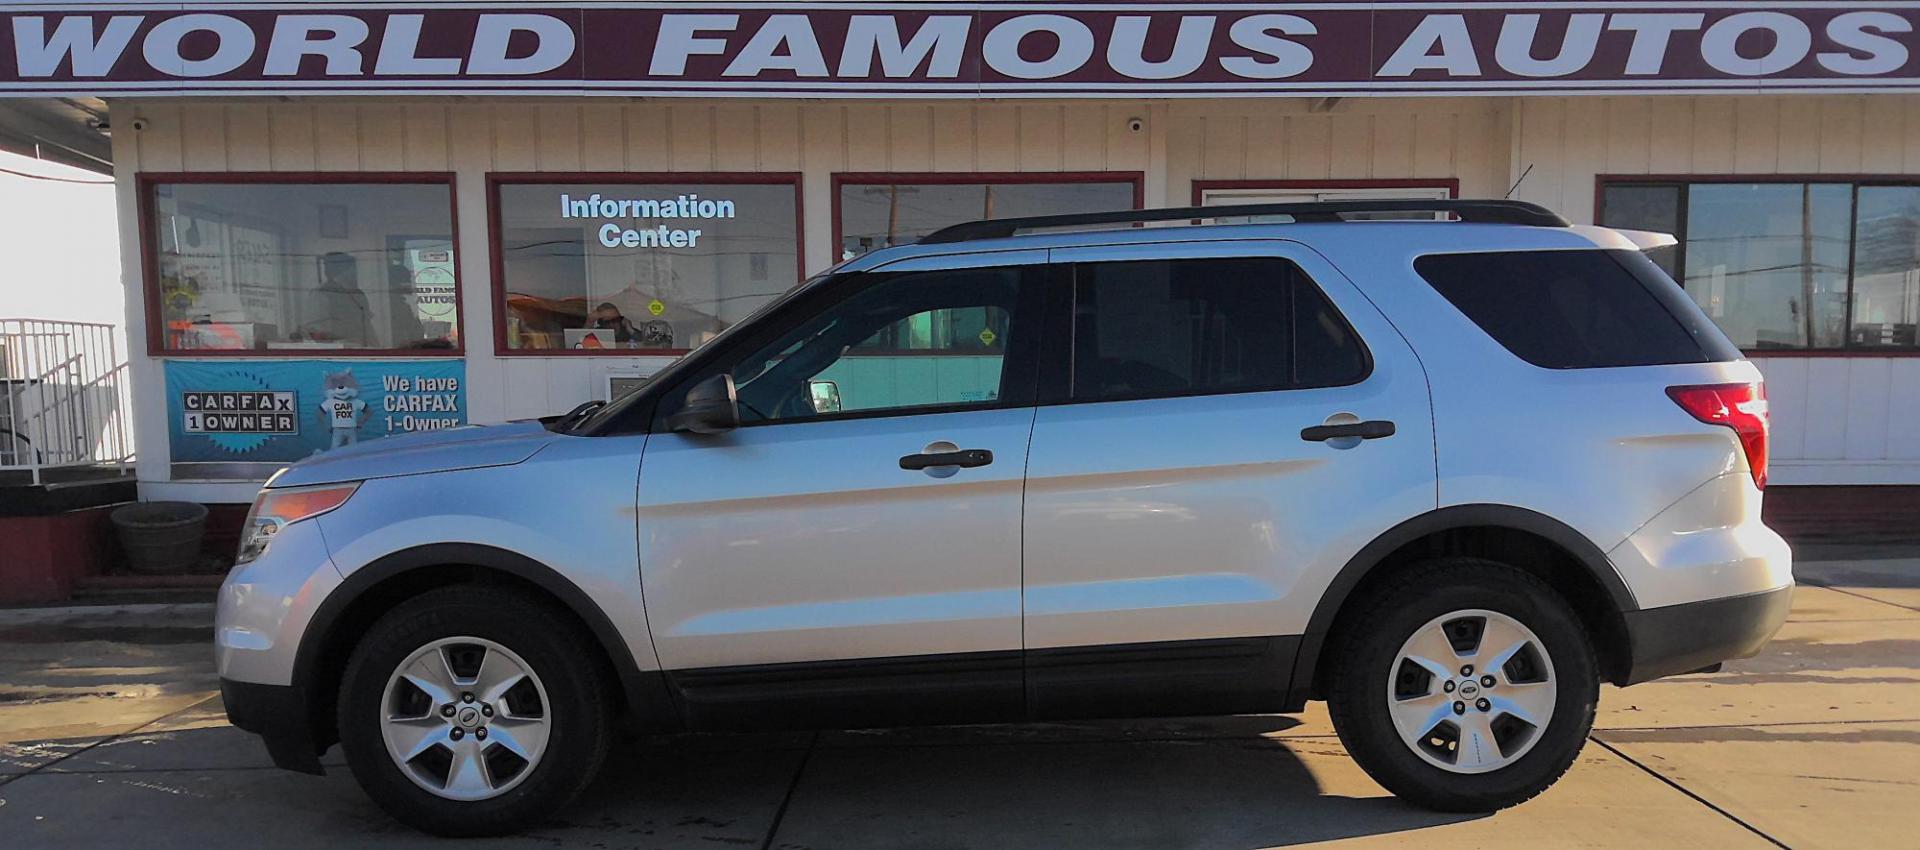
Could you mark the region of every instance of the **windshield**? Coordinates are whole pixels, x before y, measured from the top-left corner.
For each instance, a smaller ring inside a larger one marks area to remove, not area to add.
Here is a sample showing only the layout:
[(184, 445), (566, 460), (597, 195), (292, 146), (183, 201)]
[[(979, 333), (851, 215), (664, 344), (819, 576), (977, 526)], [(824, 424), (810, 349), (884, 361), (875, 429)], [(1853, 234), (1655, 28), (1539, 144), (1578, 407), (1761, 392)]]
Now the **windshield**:
[[(692, 355), (688, 355), (661, 370), (644, 386), (601, 405), (590, 413), (579, 417), (567, 417), (561, 421), (565, 434), (596, 434), (604, 427), (623, 418), (623, 414), (651, 394), (648, 390), (664, 379), (669, 379), (679, 371)], [(743, 329), (755, 325), (763, 318), (799, 294), (834, 276), (848, 261), (842, 261), (806, 280), (769, 301), (740, 321), (728, 327), (701, 347), (708, 348), (731, 339)]]

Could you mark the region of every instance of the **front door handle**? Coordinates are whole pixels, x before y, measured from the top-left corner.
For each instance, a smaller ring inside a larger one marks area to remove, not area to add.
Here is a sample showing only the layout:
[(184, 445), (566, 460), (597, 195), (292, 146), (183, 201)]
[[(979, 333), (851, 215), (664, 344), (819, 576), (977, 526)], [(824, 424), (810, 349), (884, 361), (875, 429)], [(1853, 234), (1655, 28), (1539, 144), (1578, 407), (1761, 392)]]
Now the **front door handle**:
[(1395, 422), (1384, 420), (1372, 420), (1352, 423), (1313, 426), (1302, 429), (1301, 438), (1306, 441), (1321, 442), (1341, 438), (1357, 438), (1365, 440), (1389, 437), (1396, 433)]
[(990, 450), (980, 449), (967, 449), (943, 452), (912, 454), (900, 458), (899, 465), (902, 470), (923, 470), (934, 467), (952, 467), (971, 468), (984, 466), (992, 463), (993, 455)]

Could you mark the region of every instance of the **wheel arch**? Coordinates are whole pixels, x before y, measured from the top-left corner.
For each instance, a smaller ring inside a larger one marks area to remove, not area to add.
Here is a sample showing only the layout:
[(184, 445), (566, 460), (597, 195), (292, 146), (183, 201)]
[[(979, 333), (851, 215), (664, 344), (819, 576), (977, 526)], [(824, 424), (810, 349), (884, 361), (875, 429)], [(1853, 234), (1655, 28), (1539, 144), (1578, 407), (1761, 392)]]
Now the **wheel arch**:
[(317, 755), (336, 742), (335, 703), (340, 679), (354, 645), (353, 637), (395, 606), (428, 590), (466, 582), (516, 587), (541, 598), (575, 620), (592, 638), (601, 658), (619, 680), (620, 709), (628, 719), (653, 728), (677, 728), (680, 718), (660, 671), (643, 672), (611, 618), (584, 590), (549, 566), (511, 550), (471, 543), (425, 544), (390, 553), (349, 574), (343, 583), (320, 605), (304, 633), (293, 664), (292, 683), (308, 707), (310, 728)]
[(1414, 517), (1384, 532), (1357, 552), (1333, 578), (1312, 613), (1295, 661), (1287, 710), (1299, 710), (1307, 699), (1324, 695), (1322, 655), (1340, 624), (1340, 617), (1367, 596), (1368, 588), (1410, 564), (1441, 555), (1470, 554), (1502, 560), (1540, 576), (1565, 597), (1593, 636), (1604, 679), (1623, 683), (1631, 656), (1623, 614), (1640, 609), (1630, 589), (1601, 549), (1580, 532), (1549, 516), (1521, 507), (1493, 504), (1449, 506)]

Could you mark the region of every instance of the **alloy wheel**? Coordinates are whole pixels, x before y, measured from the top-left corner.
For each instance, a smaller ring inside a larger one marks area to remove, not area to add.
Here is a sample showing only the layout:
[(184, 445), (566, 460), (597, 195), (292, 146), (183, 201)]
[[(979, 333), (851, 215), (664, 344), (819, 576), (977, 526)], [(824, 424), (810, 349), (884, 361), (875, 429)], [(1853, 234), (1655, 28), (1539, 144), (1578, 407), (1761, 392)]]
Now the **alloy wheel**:
[(475, 637), (452, 637), (431, 642), (409, 655), (390, 675), (381, 705), (381, 732), (389, 755), (405, 775), (420, 787), (442, 798), (473, 802), (498, 797), (520, 784), (537, 767), (551, 736), (551, 710), (544, 684), (524, 660), (497, 642)]
[(1427, 763), (1453, 773), (1474, 774), (1495, 771), (1518, 760), (1537, 743), (1552, 716), (1558, 696), (1551, 657), (1536, 634), (1511, 616), (1490, 610), (1467, 609), (1438, 616), (1415, 631), (1400, 648), (1390, 672), (1385, 691), (1390, 716), (1403, 742)]

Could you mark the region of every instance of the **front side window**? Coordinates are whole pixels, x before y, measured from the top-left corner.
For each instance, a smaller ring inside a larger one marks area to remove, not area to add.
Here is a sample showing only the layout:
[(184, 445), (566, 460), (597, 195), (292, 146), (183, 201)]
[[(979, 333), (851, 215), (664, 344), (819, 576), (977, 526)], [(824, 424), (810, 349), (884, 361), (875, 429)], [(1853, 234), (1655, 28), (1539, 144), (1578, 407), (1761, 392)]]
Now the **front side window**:
[(1920, 275), (1916, 275), (1915, 222), (1920, 220), (1920, 186), (1836, 182), (1614, 181), (1603, 186), (1600, 222), (1609, 226), (1673, 233), (1681, 240), (1677, 246), (1650, 254), (1737, 344), (1748, 350), (1873, 349), (1916, 347), (1915, 327), (1920, 321)]
[(1088, 263), (1076, 267), (1071, 397), (1078, 402), (1335, 386), (1360, 382), (1368, 370), (1367, 356), (1357, 337), (1311, 280), (1292, 263), (1277, 258), (1226, 258)]
[(935, 181), (903, 175), (898, 181), (876, 178), (840, 179), (838, 191), (839, 258), (849, 259), (880, 248), (912, 243), (941, 228), (973, 220), (1123, 210), (1136, 207), (1136, 181), (1119, 175), (1070, 180), (1039, 174), (1016, 182), (1003, 179), (968, 180), (962, 176)]
[(459, 348), (458, 283), (454, 257), (451, 191), (447, 183), (308, 183), (156, 182), (148, 187), (149, 238), (162, 351), (199, 354), (226, 351), (302, 352), (451, 350)]
[(696, 348), (799, 281), (797, 193), (793, 183), (501, 182), (496, 185), (498, 281), (502, 293), (505, 346), (508, 352), (677, 353)]
[(1008, 352), (1022, 343), (1015, 325), (1026, 270), (1018, 266), (868, 275), (859, 290), (721, 368), (735, 379), (743, 424), (805, 420), (827, 415), (997, 406), (1008, 400)]

